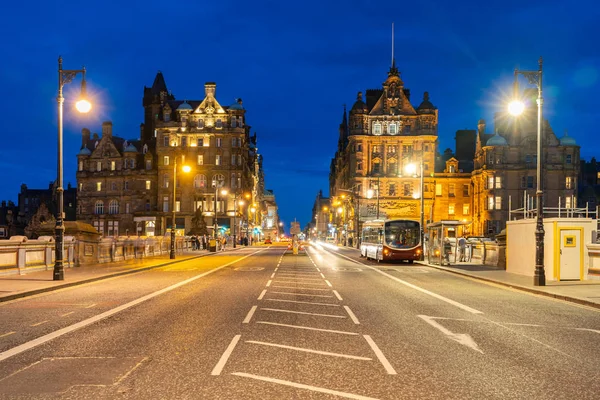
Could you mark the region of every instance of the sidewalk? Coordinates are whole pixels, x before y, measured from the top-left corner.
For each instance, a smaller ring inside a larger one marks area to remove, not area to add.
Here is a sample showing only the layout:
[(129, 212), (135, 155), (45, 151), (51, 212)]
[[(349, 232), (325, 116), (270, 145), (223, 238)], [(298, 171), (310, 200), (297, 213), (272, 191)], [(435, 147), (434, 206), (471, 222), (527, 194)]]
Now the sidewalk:
[[(0, 303), (20, 298), (96, 281), (116, 276), (124, 275), (155, 268), (196, 258), (217, 254), (223, 254), (223, 252), (213, 253), (203, 250), (198, 251), (186, 251), (182, 254), (178, 253), (175, 259), (171, 260), (168, 254), (164, 255), (111, 263), (96, 264), (64, 269), (64, 281), (53, 281), (53, 269), (33, 272), (24, 275), (0, 275)], [(225, 253), (235, 250), (237, 249), (228, 248)]]
[(460, 263), (444, 266), (419, 261), (418, 263), (437, 269), (489, 282), (536, 294), (593, 307), (600, 308), (600, 280), (574, 281), (546, 281), (546, 286), (534, 286), (532, 277), (510, 273), (504, 270), (477, 264)]

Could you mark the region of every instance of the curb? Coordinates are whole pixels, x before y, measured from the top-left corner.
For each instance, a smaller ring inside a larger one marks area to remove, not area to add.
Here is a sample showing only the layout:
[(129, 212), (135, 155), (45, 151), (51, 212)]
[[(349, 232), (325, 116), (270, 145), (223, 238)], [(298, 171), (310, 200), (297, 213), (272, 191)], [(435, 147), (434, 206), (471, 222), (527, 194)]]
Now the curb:
[(420, 261), (416, 261), (421, 265), (451, 273), (483, 281), (500, 285), (514, 289), (559, 300), (566, 301), (595, 308), (600, 309), (600, 304), (574, 297), (552, 293), (531, 288), (515, 284), (478, 276), (451, 269), (446, 268), (435, 265), (429, 264)]

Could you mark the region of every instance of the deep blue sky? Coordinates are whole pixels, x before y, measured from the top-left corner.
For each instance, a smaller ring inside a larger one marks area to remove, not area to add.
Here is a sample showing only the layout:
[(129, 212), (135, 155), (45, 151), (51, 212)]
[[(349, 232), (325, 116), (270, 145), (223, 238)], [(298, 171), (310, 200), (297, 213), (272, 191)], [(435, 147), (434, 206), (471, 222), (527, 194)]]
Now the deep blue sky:
[(217, 82), (217, 100), (230, 106), (236, 97), (243, 98), (249, 124), (259, 137), (259, 151), (263, 154), (267, 189), (274, 189), (282, 220), (287, 224), (296, 217), (303, 226), (310, 220), (312, 204), (319, 189), (328, 192), (329, 163), (335, 152), (344, 103), (351, 107), (358, 91), (381, 87), (391, 62), (391, 22), (395, 22), (395, 59), (413, 103), (418, 105), (425, 90), (439, 110), (440, 149), (453, 148), (455, 130), (475, 128), (479, 118), (486, 118), (491, 133), (493, 114), (503, 107), (503, 94), (511, 91), (514, 67), (536, 70), (539, 55), (544, 57), (544, 113), (559, 138), (566, 128), (582, 147), (582, 158), (600, 157), (600, 150), (595, 146), (600, 72), (599, 28), (600, 6), (594, 1), (456, 1), (401, 2), (397, 1), (225, 1), (213, 2), (113, 1), (35, 1), (3, 4), (1, 80), (4, 93), (0, 100), (2, 136), (0, 163), (4, 178), (0, 190), (0, 199), (16, 201), (22, 182), (33, 188), (46, 188), (56, 177), (57, 106), (57, 56), (63, 55), (65, 69), (88, 68), (88, 90), (96, 97), (93, 112), (82, 118), (72, 108), (81, 80), (65, 86), (65, 182), (75, 183), (76, 154), (80, 147), (82, 126), (99, 133), (104, 120), (113, 120), (114, 135), (137, 139), (143, 118), (142, 97), (144, 84), (150, 87), (157, 71), (162, 70), (169, 88), (178, 99), (202, 99), (204, 82)]

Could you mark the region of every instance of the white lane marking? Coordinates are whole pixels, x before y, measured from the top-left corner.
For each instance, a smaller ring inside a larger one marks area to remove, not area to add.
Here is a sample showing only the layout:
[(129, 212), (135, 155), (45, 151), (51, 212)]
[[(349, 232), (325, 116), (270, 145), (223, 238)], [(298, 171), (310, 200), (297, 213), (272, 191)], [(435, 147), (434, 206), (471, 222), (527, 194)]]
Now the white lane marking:
[(96, 306), (98, 304), (95, 303), (93, 304), (92, 304), (88, 306), (84, 307), (87, 309), (88, 308), (92, 308)]
[(358, 319), (353, 312), (352, 312), (348, 306), (344, 306), (345, 309), (354, 323), (356, 324), (360, 324), (359, 320)]
[(276, 288), (294, 289), (301, 290), (309, 290), (324, 291), (328, 291), (331, 289), (319, 288), (312, 288), (300, 287), (296, 287), (282, 286), (274, 285), (271, 287)]
[(220, 270), (263, 251), (264, 250), (260, 250), (203, 273), (178, 283), (149, 294), (137, 299), (79, 322), (69, 326), (50, 333), (15, 347), (4, 352), (0, 353), (0, 362), (8, 358), (47, 342), (66, 334), (89, 325), (151, 299), (155, 297), (173, 290), (190, 283), (205, 276)]
[(321, 272), (320, 268), (316, 267), (316, 270), (319, 272)]
[(313, 313), (297, 311), (279, 309), (267, 308), (261, 308), (261, 310), (279, 312), (298, 314), (307, 315), (317, 316), (328, 317), (337, 318), (341, 318), (345, 319), (346, 317), (347, 316), (338, 315), (334, 315), (317, 313)]
[(321, 277), (324, 279), (326, 279), (325, 275), (322, 273), (320, 273)]
[(284, 294), (289, 295), (302, 296), (317, 297), (321, 297), (330, 298), (334, 296), (329, 295), (325, 295), (309, 294), (295, 293), (287, 292), (271, 291), (271, 293)]
[(357, 261), (341, 254), (339, 256), (346, 258), (354, 262), (372, 270), (404, 285), (428, 295), (453, 305), (468, 312), (475, 314), (484, 314), (480, 311), (453, 300), (410, 283), (400, 279), (396, 277), (386, 273), (378, 269)]
[(220, 375), (220, 374), (238, 342), (242, 335), (235, 335), (231, 342), (222, 355), (218, 362), (212, 370), (211, 375)]
[(269, 287), (271, 285), (272, 281), (273, 280), (269, 280), (266, 285), (266, 287)]
[(271, 278), (272, 280), (275, 276), (275, 272), (273, 272), (271, 276)]
[(325, 280), (326, 284), (330, 287), (332, 287), (332, 284), (327, 280)]
[(283, 279), (288, 279), (305, 280), (322, 281), (322, 279), (317, 277), (314, 276), (316, 275), (311, 275), (303, 276), (297, 275), (285, 274), (279, 273), (278, 276), (279, 277)]
[(76, 311), (72, 311), (61, 315), (61, 317), (64, 317), (74, 313)]
[(262, 300), (262, 299), (266, 293), (267, 291), (266, 289), (262, 291), (258, 298), (258, 300)]
[(462, 334), (454, 333), (435, 321), (434, 322), (434, 317), (423, 315), (418, 315), (418, 317), (422, 319), (429, 324), (439, 330), (451, 339), (474, 350), (483, 354), (483, 352), (478, 346), (476, 342), (467, 334)]
[(277, 267), (274, 269), (275, 273), (278, 269), (278, 267)]
[(12, 332), (8, 332), (0, 335), (0, 338), (8, 336), (17, 333), (14, 331), (10, 331)]
[(335, 290), (332, 290), (334, 294), (338, 299), (338, 300), (342, 301), (343, 299), (339, 293)]
[(277, 283), (286, 283), (290, 284), (305, 285), (315, 285), (319, 283), (320, 282), (310, 282), (304, 283), (296, 281), (288, 281), (278, 280)]
[(373, 340), (369, 335), (363, 335), (365, 339), (376, 355), (377, 357), (384, 367), (388, 374), (392, 375), (396, 375), (397, 374), (395, 370), (391, 365), (387, 359)]
[(243, 321), (243, 323), (249, 323), (251, 319), (257, 308), (256, 304), (255, 306), (252, 307)]
[(278, 323), (263, 321), (257, 321), (257, 323), (278, 326), (300, 329), (311, 330), (325, 332), (342, 334), (349, 335), (358, 335), (358, 333), (345, 331), (333, 330), (318, 328), (304, 326), (287, 324)]
[(308, 385), (290, 381), (256, 375), (245, 373), (238, 372), (234, 372), (232, 375), (249, 378), (266, 382), (279, 384), (296, 388), (308, 390), (316, 392), (324, 393), (346, 398), (357, 400), (377, 400), (376, 398), (368, 397), (351, 393), (348, 393), (335, 390)]
[(341, 353), (337, 353), (322, 351), (291, 346), (272, 343), (255, 341), (250, 340), (245, 342), (248, 343), (263, 345), (282, 348), (304, 352), (333, 356), (337, 357), (353, 359), (358, 360), (364, 360), (369, 361), (373, 359), (366, 357), (349, 355)]
[(44, 320), (46, 321), (43, 321), (30, 325), (32, 327), (38, 326), (44, 324), (48, 322), (48, 320)]
[(322, 303), (311, 302), (301, 301), (292, 300), (276, 299), (266, 299), (264, 300), (271, 301), (285, 302), (296, 303), (306, 304), (317, 305), (330, 306), (334, 307), (338, 307), (340, 306), (336, 304)]
[[(536, 327), (543, 327), (543, 325), (536, 324), (518, 323), (503, 323), (504, 325), (519, 326)], [(441, 318), (437, 318), (435, 319), (439, 319)]]
[(600, 334), (600, 330), (591, 329), (587, 328), (574, 328), (577, 330), (593, 332)]

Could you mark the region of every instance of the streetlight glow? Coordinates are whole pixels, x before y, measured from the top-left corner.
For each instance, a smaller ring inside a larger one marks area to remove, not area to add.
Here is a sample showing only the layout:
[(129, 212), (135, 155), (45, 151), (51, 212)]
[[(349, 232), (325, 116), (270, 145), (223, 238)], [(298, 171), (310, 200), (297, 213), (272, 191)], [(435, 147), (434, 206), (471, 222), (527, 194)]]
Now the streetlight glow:
[(76, 102), (76, 109), (81, 113), (87, 113), (91, 110), (92, 106), (90, 102), (88, 100), (84, 99), (80, 99), (80, 100)]
[(416, 164), (412, 163), (409, 164), (405, 166), (405, 171), (410, 175), (415, 175), (417, 170), (417, 168)]
[(525, 105), (522, 101), (518, 100), (512, 100), (508, 105), (508, 110), (511, 115), (516, 116), (521, 115), (525, 109)]
[(189, 173), (191, 171), (191, 167), (187, 165), (185, 165), (182, 167), (182, 171), (186, 173)]

